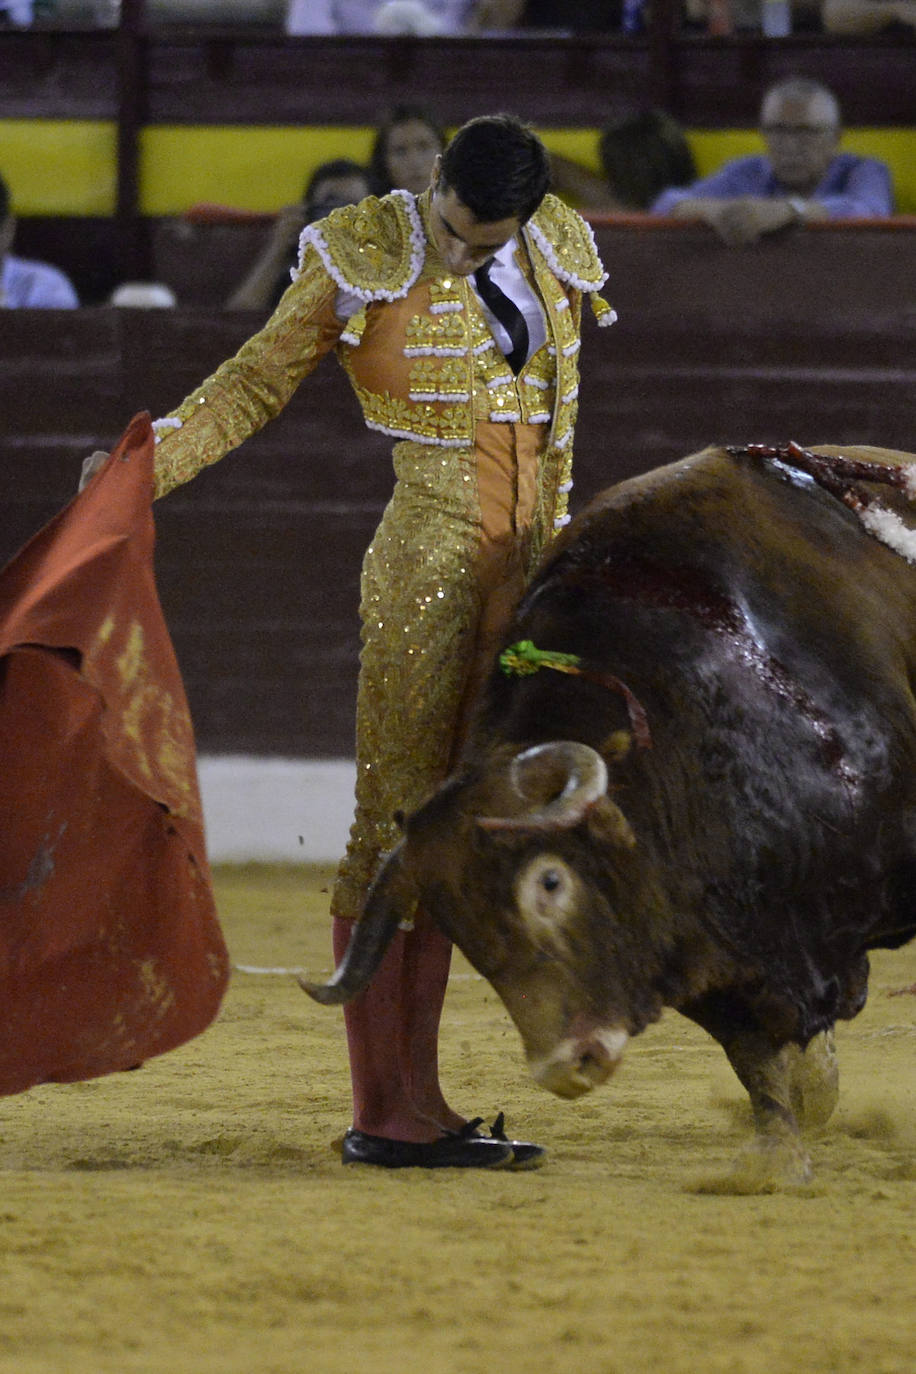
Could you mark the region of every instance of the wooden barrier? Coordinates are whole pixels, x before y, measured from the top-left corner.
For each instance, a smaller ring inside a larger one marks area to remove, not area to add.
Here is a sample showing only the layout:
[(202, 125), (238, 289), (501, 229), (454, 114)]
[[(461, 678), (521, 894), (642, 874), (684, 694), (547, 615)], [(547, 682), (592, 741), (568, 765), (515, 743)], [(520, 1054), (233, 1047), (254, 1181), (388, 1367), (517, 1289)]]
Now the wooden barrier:
[[(703, 228), (654, 220), (598, 224), (595, 235), (610, 275), (606, 293), (621, 315), (613, 329), (599, 331), (586, 312), (573, 511), (604, 485), (716, 442), (860, 442), (914, 450), (912, 398), (916, 387), (916, 312), (908, 286), (916, 276), (916, 225), (887, 223), (809, 227), (743, 250), (726, 250)], [(358, 643), (358, 565), (392, 485), (389, 440), (364, 430), (342, 371), (328, 358), (300, 390), (283, 414), (244, 447), (157, 506), (158, 570), (162, 599), (185, 676), (200, 745), (208, 751), (328, 757), (350, 755)], [(102, 308), (72, 312), (7, 311), (0, 339), (0, 467), (5, 495), (0, 554), (4, 560), (73, 494), (84, 454), (111, 445), (135, 410), (163, 414), (257, 327), (257, 318), (203, 309), (124, 311)]]
[[(906, 32), (848, 39), (815, 32), (773, 40), (752, 33), (723, 38), (676, 31), (677, 0), (652, 5), (654, 33), (644, 36), (592, 33), (569, 37), (521, 32), (502, 39), (487, 35), (449, 38), (289, 37), (271, 28), (215, 26), (134, 27), (127, 13), (134, 6), (125, 0), (122, 31), (62, 32), (38, 29), (0, 32), (0, 118), (103, 119), (136, 117), (141, 124), (375, 124), (386, 109), (406, 99), (433, 107), (445, 123), (455, 124), (505, 103), (538, 126), (602, 125), (614, 116), (651, 103), (665, 106), (684, 123), (713, 128), (754, 126), (766, 86), (786, 75), (804, 73), (836, 89), (849, 125), (910, 125), (913, 120), (912, 77), (914, 38)], [(133, 83), (135, 104), (129, 106), (127, 83)]]

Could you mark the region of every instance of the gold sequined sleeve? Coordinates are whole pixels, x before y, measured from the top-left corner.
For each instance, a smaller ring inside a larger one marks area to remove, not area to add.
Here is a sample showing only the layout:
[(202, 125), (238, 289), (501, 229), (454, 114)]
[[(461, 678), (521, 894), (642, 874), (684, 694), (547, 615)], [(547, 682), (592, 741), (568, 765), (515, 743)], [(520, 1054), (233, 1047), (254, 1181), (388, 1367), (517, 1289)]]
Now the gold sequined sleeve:
[(225, 362), (168, 416), (156, 422), (157, 440), (155, 467), (155, 493), (157, 497), (194, 477), (202, 468), (219, 460), (281, 411), (301, 381), (312, 372), (323, 356), (335, 346), (345, 326), (333, 313), (337, 287), (313, 248), (305, 251), (299, 274), (265, 326), (245, 343), (235, 356)]

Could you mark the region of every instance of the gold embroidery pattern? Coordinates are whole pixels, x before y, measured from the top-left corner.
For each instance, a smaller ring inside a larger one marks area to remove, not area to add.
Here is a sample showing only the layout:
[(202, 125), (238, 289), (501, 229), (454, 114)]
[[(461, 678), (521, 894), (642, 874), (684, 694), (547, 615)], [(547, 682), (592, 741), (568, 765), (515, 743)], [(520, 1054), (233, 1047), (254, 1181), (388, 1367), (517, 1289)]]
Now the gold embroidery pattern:
[(464, 309), (465, 298), (462, 289), (462, 281), (458, 278), (447, 278), (440, 280), (431, 278), (428, 283), (430, 295), (430, 308), (433, 313), (439, 313), (462, 310)]
[[(476, 297), (468, 290), (469, 300), (468, 307), (471, 335), (471, 351), (473, 371), (474, 414), (477, 419), (527, 423), (535, 411), (544, 409), (547, 393), (522, 385), (522, 378), (516, 379), (500, 349), (493, 344), (493, 340)], [(527, 375), (532, 366), (533, 358), (521, 375)]]
[(419, 219), (412, 217), (408, 199), (404, 194), (394, 193), (383, 198), (369, 197), (356, 205), (342, 207), (331, 212), (316, 231), (328, 255), (328, 265), (334, 277), (370, 300), (403, 295), (416, 277), (422, 262), (419, 240)]
[[(572, 435), (577, 411), (579, 322), (581, 317), (581, 297), (579, 292), (558, 280), (542, 252), (537, 237), (528, 240), (532, 262), (548, 321), (548, 345), (530, 360), (523, 376), (530, 374), (537, 381), (549, 380), (549, 389), (542, 394), (553, 414), (551, 440), (542, 458), (529, 573), (533, 571), (544, 546), (568, 517), (568, 493), (571, 482), (572, 460)], [(544, 413), (529, 408), (526, 415)]]
[(393, 448), (397, 487), (364, 559), (361, 596), (362, 638), (360, 689), (357, 711), (358, 768), (356, 787), (356, 812), (346, 855), (340, 867), (332, 903), (334, 914), (353, 919), (359, 915), (380, 858), (400, 839), (394, 812), (414, 810), (448, 773), (454, 731), (474, 648), (478, 592), (470, 572), (477, 555), (480, 522), (475, 456), (471, 447), (445, 451), (414, 443), (400, 443)]
[(598, 254), (591, 229), (581, 216), (554, 195), (548, 194), (529, 223), (540, 250), (565, 281), (584, 291), (598, 291), (606, 279), (606, 274)]
[(366, 307), (364, 306), (348, 319), (344, 330), (341, 336), (341, 341), (355, 347), (359, 345), (366, 328), (367, 320)]
[(350, 375), (351, 381), (367, 425), (397, 438), (410, 439), (455, 447), (468, 444), (472, 431), (472, 417), (469, 403), (457, 401), (441, 402), (422, 402), (394, 397), (387, 393), (376, 393), (358, 385)]
[(332, 312), (336, 289), (314, 250), (307, 251), (301, 272), (264, 328), (246, 342), (235, 356), (225, 362), (171, 413), (182, 425), (164, 431), (155, 450), (155, 496), (162, 496), (235, 448), (282, 410), (296, 388), (337, 341), (342, 327)]
[(437, 358), (425, 356), (417, 359), (411, 368), (409, 376), (410, 398), (417, 400), (467, 401), (469, 397), (469, 374), (466, 358)]
[(439, 315), (417, 314), (407, 324), (404, 352), (407, 357), (424, 355), (441, 356), (463, 356), (468, 350), (468, 328), (465, 312), (447, 312)]

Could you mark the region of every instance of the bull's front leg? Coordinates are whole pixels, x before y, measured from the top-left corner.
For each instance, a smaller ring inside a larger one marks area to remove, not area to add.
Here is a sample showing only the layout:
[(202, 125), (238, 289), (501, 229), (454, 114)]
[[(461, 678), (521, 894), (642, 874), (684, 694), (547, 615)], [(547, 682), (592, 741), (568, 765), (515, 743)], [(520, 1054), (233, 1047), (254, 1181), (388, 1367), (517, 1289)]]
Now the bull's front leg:
[[(797, 1141), (800, 1148), (800, 1129), (821, 1128), (829, 1119), (837, 1103), (839, 1078), (833, 1027), (812, 1038), (805, 1050), (792, 1042), (776, 1052), (765, 1036), (756, 1033), (744, 1035), (725, 1048), (731, 1063), (750, 1096), (758, 1135), (764, 1142)], [(810, 1161), (806, 1167), (810, 1178)]]
[(756, 1129), (756, 1139), (751, 1149), (737, 1164), (736, 1183), (745, 1176), (749, 1191), (808, 1183), (812, 1175), (810, 1159), (802, 1141), (793, 1101), (793, 1047), (774, 1048), (771, 1040), (763, 1032), (747, 1031), (724, 1045), (729, 1061), (749, 1095)]
[(839, 1093), (839, 1074), (833, 1027), (815, 1036), (804, 1050), (793, 1044), (786, 1047), (789, 1059), (790, 1087), (792, 1109), (801, 1128), (807, 1130), (824, 1126), (835, 1109)]
[(713, 994), (690, 1007), (687, 1013), (719, 1041), (750, 1099), (756, 1131), (754, 1143), (740, 1155), (732, 1171), (725, 1176), (702, 1180), (700, 1191), (747, 1193), (772, 1191), (807, 1184), (812, 1178), (811, 1162), (801, 1137), (801, 1128), (821, 1127), (832, 1113), (838, 1096), (838, 1071), (832, 1029), (815, 1036), (804, 1051), (794, 1043), (778, 1047), (760, 1025), (754, 1025), (743, 1008), (727, 995)]

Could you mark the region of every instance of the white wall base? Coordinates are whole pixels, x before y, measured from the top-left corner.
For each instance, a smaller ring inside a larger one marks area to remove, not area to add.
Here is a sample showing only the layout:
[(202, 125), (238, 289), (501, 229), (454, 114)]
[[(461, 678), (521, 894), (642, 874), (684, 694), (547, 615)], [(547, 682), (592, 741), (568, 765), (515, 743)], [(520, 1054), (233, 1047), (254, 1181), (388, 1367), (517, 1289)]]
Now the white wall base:
[(340, 859), (345, 847), (353, 811), (355, 764), (349, 760), (322, 761), (224, 755), (199, 757), (198, 767), (210, 862), (332, 862)]

